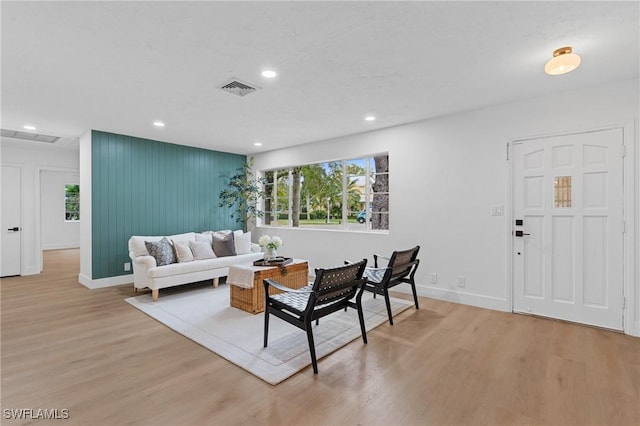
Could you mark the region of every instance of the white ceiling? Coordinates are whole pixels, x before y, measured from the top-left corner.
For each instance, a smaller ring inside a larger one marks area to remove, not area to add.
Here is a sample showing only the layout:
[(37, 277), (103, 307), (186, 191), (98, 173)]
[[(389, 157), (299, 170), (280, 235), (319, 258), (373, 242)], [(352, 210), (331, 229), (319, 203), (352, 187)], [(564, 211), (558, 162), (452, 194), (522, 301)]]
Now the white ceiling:
[[(2, 129), (21, 130), (24, 124), (35, 124), (38, 133), (61, 136), (60, 145), (70, 145), (89, 128), (211, 149), (246, 154), (381, 128), (486, 106), (625, 79), (639, 78), (639, 2), (622, 2), (204, 2), (1, 2), (2, 35)], [(570, 44), (582, 58), (582, 66), (568, 75), (553, 77), (545, 75), (542, 68), (554, 49)], [(263, 87), (245, 98), (226, 93), (216, 87), (233, 77)], [(279, 77), (268, 81), (259, 74), (265, 66), (277, 70)], [(152, 125), (154, 119), (166, 122), (162, 130)], [(375, 122), (364, 122), (367, 113), (379, 117)], [(260, 149), (252, 145), (258, 140), (264, 144)]]

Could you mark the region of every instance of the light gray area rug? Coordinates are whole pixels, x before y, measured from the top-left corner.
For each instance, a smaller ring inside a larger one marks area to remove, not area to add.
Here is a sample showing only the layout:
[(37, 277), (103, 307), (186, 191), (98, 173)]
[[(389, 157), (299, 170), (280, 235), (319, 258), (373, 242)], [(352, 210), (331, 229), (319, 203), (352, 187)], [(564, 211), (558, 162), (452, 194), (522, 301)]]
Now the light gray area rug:
[[(127, 302), (165, 325), (269, 383), (276, 385), (311, 364), (308, 344), (305, 332), (272, 315), (270, 319), (269, 344), (267, 348), (263, 347), (264, 313), (254, 315), (230, 306), (228, 284), (217, 288), (207, 287), (162, 296), (154, 303), (150, 294), (127, 298)], [(362, 339), (356, 309), (349, 309), (323, 317), (313, 330), (317, 356), (319, 360), (355, 339)], [(363, 305), (366, 329), (370, 330), (387, 321), (384, 299), (380, 297), (374, 299), (367, 291), (363, 297)], [(392, 310), (395, 315), (411, 306), (412, 302), (392, 298)]]

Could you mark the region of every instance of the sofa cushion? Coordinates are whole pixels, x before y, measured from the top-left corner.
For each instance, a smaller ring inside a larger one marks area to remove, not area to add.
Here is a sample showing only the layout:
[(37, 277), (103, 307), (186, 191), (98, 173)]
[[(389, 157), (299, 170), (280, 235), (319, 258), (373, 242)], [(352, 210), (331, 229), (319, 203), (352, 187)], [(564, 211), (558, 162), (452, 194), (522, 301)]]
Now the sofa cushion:
[(220, 257), (211, 259), (207, 259), (184, 263), (176, 263), (160, 267), (153, 267), (148, 270), (148, 277), (154, 279), (186, 274), (222, 268), (227, 268), (233, 265), (242, 264), (251, 265), (253, 261), (260, 259), (263, 255), (260, 253), (252, 253), (245, 255)]
[(195, 240), (199, 242), (205, 241), (208, 242), (212, 247), (212, 233), (210, 232), (206, 232), (204, 233), (195, 235)]
[(167, 238), (172, 241), (176, 241), (187, 242), (191, 240), (195, 240), (195, 233), (193, 232), (189, 232), (187, 233), (177, 234), (168, 236)]
[(249, 231), (245, 233), (234, 231), (234, 241), (235, 251), (237, 255), (246, 254), (251, 253), (251, 232)]
[[(165, 236), (132, 236), (129, 241), (129, 249), (132, 253), (134, 257), (144, 256), (149, 255), (148, 251), (145, 244), (146, 241), (153, 242), (160, 241)], [(191, 240), (195, 240), (195, 233), (190, 231), (189, 233), (179, 234), (167, 237), (170, 240), (177, 241), (175, 240), (184, 241)]]
[(189, 246), (189, 241), (185, 242), (174, 240), (173, 243), (174, 250), (176, 257), (177, 261), (180, 263), (193, 261), (194, 257), (191, 249)]
[(211, 237), (211, 235), (214, 234), (225, 236), (233, 231), (229, 230), (219, 230), (217, 231), (205, 231), (200, 234), (203, 235), (208, 235), (210, 239)]
[(195, 260), (211, 259), (217, 257), (213, 250), (212, 247), (208, 241), (189, 241), (189, 246), (193, 254), (194, 261)]
[(157, 241), (145, 241), (145, 245), (148, 253), (155, 258), (158, 266), (169, 265), (167, 264), (175, 263), (175, 257), (172, 245), (168, 239), (165, 237)]
[(236, 255), (234, 238), (234, 234), (230, 232), (226, 235), (222, 236), (218, 233), (213, 233), (213, 249), (217, 257), (234, 256)]
[(145, 242), (148, 241), (159, 241), (165, 237), (159, 236), (161, 237), (155, 236), (132, 236), (129, 241), (129, 249), (135, 257), (144, 256), (148, 256), (149, 254), (148, 250), (147, 250)]

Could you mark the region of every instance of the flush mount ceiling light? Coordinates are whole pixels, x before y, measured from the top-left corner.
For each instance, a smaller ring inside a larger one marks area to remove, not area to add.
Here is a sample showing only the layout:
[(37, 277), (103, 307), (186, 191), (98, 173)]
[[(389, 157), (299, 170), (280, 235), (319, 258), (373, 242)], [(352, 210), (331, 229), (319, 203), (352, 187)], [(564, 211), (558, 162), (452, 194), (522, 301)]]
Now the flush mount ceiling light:
[(165, 125), (165, 123), (160, 121), (154, 121), (153, 124), (154, 126), (159, 127), (164, 127)]
[(256, 141), (255, 143), (254, 141), (254, 146), (258, 147), (262, 146), (262, 142)]
[(365, 118), (366, 121), (375, 121), (376, 119), (376, 117), (371, 115), (367, 116)]
[(27, 130), (35, 131), (36, 129), (36, 127), (32, 125), (24, 125), (23, 128)]
[(553, 57), (545, 64), (545, 72), (549, 75), (561, 75), (572, 71), (578, 67), (581, 61), (580, 56), (572, 52), (572, 48), (567, 46), (557, 49), (553, 53)]
[(271, 70), (265, 70), (263, 71), (262, 71), (261, 75), (266, 78), (274, 78), (278, 75), (277, 74), (275, 71)]

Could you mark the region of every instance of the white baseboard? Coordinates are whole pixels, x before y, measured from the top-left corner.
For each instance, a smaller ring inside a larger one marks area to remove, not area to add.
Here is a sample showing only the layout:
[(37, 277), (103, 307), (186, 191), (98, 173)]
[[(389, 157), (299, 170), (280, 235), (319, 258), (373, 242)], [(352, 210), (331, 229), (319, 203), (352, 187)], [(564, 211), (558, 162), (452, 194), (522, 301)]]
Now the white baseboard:
[[(416, 289), (419, 296), (426, 297), (456, 303), (479, 307), (489, 309), (507, 312), (513, 311), (505, 299), (482, 295), (433, 287), (416, 285)], [(410, 293), (411, 289), (405, 286), (400, 288), (396, 287), (393, 290), (401, 291), (406, 293)]]
[(25, 269), (21, 271), (20, 276), (35, 275), (42, 273), (42, 271), (34, 267), (28, 267), (30, 268), (25, 268)]
[[(507, 312), (513, 312), (505, 299), (498, 298), (468, 293), (417, 285), (416, 287), (418, 295), (420, 296), (478, 307)], [(640, 322), (635, 322), (625, 330), (625, 334), (637, 337), (640, 337)], [(410, 289), (401, 288), (397, 291), (410, 294)]]
[(54, 250), (71, 249), (75, 249), (80, 248), (80, 245), (76, 243), (77, 244), (49, 244), (43, 245), (43, 250)]
[(83, 274), (79, 274), (78, 279), (81, 284), (90, 289), (94, 289), (101, 288), (117, 286), (125, 284), (133, 284), (133, 274), (124, 275), (118, 276), (99, 279), (92, 279)]

